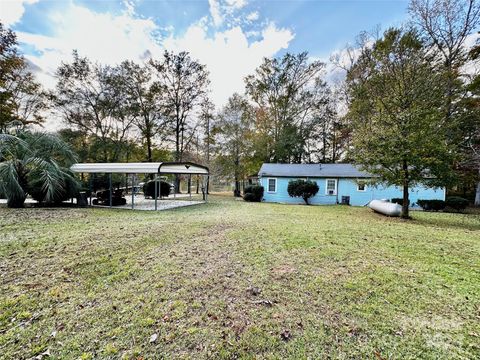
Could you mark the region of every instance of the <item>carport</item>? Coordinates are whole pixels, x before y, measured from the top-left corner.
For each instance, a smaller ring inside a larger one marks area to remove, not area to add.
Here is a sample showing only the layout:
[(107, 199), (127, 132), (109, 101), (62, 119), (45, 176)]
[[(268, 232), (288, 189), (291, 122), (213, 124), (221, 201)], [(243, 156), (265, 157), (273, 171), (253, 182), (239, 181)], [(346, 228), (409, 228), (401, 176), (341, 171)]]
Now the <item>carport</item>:
[[(196, 175), (201, 176), (202, 182), (202, 198), (205, 203), (207, 199), (206, 185), (209, 179), (209, 169), (205, 166), (189, 162), (147, 162), (143, 163), (79, 163), (75, 164), (70, 168), (73, 172), (90, 174), (94, 175), (100, 173), (109, 175), (109, 207), (112, 207), (112, 173), (125, 174), (132, 177), (132, 189), (131, 208), (135, 210), (135, 195), (133, 189), (137, 174), (150, 174), (154, 175), (155, 187), (155, 194), (154, 199), (155, 203), (154, 210), (158, 210), (158, 180), (161, 175), (188, 175), (190, 185), (192, 175)], [(91, 186), (92, 182), (90, 178), (90, 205), (92, 205), (92, 191)], [(175, 198), (177, 190), (174, 185), (174, 198)], [(189, 186), (189, 193), (191, 199), (191, 189)]]

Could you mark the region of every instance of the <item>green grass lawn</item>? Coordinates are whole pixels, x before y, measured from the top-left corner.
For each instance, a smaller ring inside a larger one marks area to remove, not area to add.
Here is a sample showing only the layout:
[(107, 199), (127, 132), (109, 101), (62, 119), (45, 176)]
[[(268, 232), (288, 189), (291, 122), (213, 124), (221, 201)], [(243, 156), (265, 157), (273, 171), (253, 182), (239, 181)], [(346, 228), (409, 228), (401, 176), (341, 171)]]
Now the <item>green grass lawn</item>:
[(471, 359), (480, 357), (480, 215), (473, 215), (414, 212), (412, 221), (384, 217), (364, 208), (337, 206), (295, 206), (244, 202), (212, 195), (210, 204), (156, 213), (101, 209), (0, 209), (0, 357), (7, 359), (29, 358), (47, 352), (50, 359), (139, 358), (276, 358)]

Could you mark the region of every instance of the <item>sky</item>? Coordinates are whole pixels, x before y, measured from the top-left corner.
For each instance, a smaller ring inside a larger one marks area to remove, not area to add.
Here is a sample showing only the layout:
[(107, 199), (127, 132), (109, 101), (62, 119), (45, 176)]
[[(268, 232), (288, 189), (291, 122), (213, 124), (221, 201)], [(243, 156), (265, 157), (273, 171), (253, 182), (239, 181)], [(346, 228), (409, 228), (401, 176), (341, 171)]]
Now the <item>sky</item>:
[(374, 29), (378, 24), (382, 29), (401, 24), (407, 19), (408, 0), (281, 0), (264, 1), (242, 0), (176, 0), (172, 1), (152, 0), (106, 0), (102, 1), (80, 0), (0, 0), (0, 20), (17, 33), (21, 49), (41, 83), (49, 89), (55, 86), (54, 72), (61, 62), (71, 61), (73, 49), (77, 49), (80, 55), (105, 64), (115, 65), (126, 59), (142, 62), (152, 57), (159, 58), (165, 50), (190, 52), (192, 57), (207, 65), (211, 81), (211, 97), (216, 106), (222, 106), (231, 94), (244, 91), (244, 77), (254, 72), (264, 57), (282, 56), (286, 51), (295, 53), (307, 51), (312, 58), (328, 61), (330, 54), (341, 50), (348, 43), (352, 43), (361, 31)]

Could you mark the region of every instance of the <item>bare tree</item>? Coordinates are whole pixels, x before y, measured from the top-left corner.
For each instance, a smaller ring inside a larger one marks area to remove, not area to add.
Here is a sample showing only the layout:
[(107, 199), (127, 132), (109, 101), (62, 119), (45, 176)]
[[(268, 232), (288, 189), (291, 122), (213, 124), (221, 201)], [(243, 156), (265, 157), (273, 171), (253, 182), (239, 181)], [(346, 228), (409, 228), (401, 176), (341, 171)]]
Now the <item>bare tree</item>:
[[(215, 106), (208, 98), (205, 98), (201, 104), (200, 120), (203, 131), (204, 158), (206, 165), (210, 167), (211, 159), (212, 146), (215, 142), (215, 138), (212, 130), (213, 126)], [(207, 182), (206, 192), (209, 193), (210, 181)]]
[[(154, 70), (155, 81), (154, 85), (162, 95), (162, 107), (164, 116), (168, 118), (168, 123), (173, 131), (175, 147), (174, 155), (175, 161), (183, 161), (184, 152), (194, 138), (197, 125), (193, 123), (193, 114), (207, 93), (207, 90), (210, 83), (209, 78), (209, 74), (205, 66), (192, 59), (187, 52), (181, 52), (177, 54), (171, 52), (165, 51), (162, 61), (157, 61), (151, 60), (150, 65)], [(180, 177), (176, 175), (176, 190), (180, 191)]]
[[(81, 58), (75, 50), (72, 63), (64, 63), (57, 69), (57, 83), (54, 101), (67, 123), (88, 135), (92, 135), (99, 140), (101, 151), (101, 159), (105, 162), (118, 159), (119, 155), (119, 145), (123, 144), (133, 123), (134, 117), (126, 105), (124, 95), (120, 85), (119, 79), (113, 68), (92, 63), (86, 58)], [(113, 141), (114, 151), (109, 151)]]
[(209, 85), (209, 74), (205, 66), (192, 59), (187, 52), (183, 52), (176, 54), (166, 51), (161, 61), (150, 60), (150, 64), (154, 70), (155, 85), (162, 95), (162, 101), (163, 113), (169, 119), (169, 123), (172, 127), (175, 138), (175, 161), (182, 161), (184, 151), (193, 137), (190, 131), (196, 127), (189, 123), (192, 119), (192, 114), (197, 108), (207, 93), (207, 89)]
[(237, 197), (241, 196), (241, 188), (240, 183), (248, 174), (247, 158), (251, 156), (250, 147), (250, 134), (252, 130), (252, 121), (251, 110), (246, 99), (236, 93), (229, 98), (228, 102), (220, 112), (218, 116), (217, 129), (217, 133), (218, 141), (220, 145), (216, 160), (220, 167), (222, 175), (234, 179), (234, 196)]
[(134, 121), (146, 145), (147, 150), (146, 159), (149, 163), (153, 161), (152, 154), (152, 150), (155, 139), (160, 135), (165, 135), (166, 119), (162, 114), (161, 103), (161, 95), (160, 88), (154, 85), (151, 79), (152, 72), (150, 66), (142, 66), (131, 61), (124, 61), (119, 67), (120, 74), (123, 84), (126, 100), (130, 107), (130, 111), (136, 114)]
[(478, 0), (411, 0), (409, 8), (413, 23), (421, 32), (427, 43), (433, 49), (440, 66), (446, 70), (447, 81), (445, 82), (446, 88), (445, 116), (447, 121), (450, 119), (454, 111), (454, 106), (457, 86), (456, 81), (460, 74), (460, 69), (464, 65), (468, 58), (468, 49), (464, 46), (468, 36), (472, 34), (476, 28), (480, 25), (480, 6)]

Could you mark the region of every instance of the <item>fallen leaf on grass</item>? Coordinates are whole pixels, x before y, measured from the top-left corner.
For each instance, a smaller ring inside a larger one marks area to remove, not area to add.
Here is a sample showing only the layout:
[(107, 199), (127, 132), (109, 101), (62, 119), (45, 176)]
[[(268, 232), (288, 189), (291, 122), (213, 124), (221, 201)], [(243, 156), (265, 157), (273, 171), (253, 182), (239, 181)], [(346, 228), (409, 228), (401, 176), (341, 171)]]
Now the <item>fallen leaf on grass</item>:
[(149, 342), (152, 343), (153, 343), (157, 340), (158, 336), (158, 335), (157, 333), (153, 333), (155, 334), (151, 335)]

